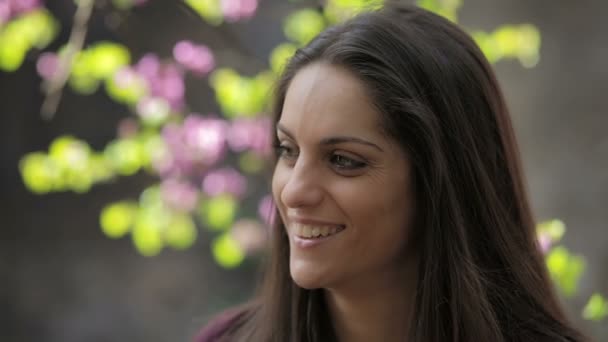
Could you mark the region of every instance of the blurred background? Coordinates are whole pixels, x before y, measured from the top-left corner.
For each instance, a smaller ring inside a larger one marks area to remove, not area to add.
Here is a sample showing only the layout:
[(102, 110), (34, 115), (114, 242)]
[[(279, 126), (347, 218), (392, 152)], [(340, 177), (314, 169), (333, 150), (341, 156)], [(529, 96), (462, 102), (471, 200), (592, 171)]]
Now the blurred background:
[[(380, 1), (193, 0), (179, 1), (147, 0), (0, 0), (0, 241), (0, 341), (187, 341), (213, 314), (250, 297), (257, 281), (271, 203), (267, 194), (270, 123), (265, 113), (273, 81), (292, 52), (326, 27)], [(572, 319), (596, 341), (608, 341), (608, 210), (608, 118), (605, 101), (608, 90), (607, 1), (443, 0), (411, 1), (460, 23), (472, 34), (495, 67), (509, 105), (520, 145), (541, 242), (552, 275)]]

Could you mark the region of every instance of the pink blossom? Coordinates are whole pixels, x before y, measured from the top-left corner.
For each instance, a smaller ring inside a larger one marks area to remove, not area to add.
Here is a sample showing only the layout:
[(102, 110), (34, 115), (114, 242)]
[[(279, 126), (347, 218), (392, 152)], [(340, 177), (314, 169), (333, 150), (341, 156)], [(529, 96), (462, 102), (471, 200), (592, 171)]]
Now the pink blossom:
[(0, 25), (9, 20), (11, 16), (11, 7), (9, 2), (5, 0), (0, 0)]
[(542, 252), (547, 253), (550, 249), (553, 243), (552, 239), (550, 235), (545, 233), (539, 233), (537, 237), (538, 242)]
[(219, 160), (223, 153), (225, 148), (226, 124), (224, 120), (209, 118), (205, 118), (195, 115), (189, 115), (184, 121), (182, 128), (184, 140), (193, 158), (199, 159), (208, 165), (214, 164)]
[(150, 97), (145, 97), (140, 99), (136, 107), (137, 113), (143, 118), (152, 121), (161, 121), (165, 119), (169, 114), (170, 110), (168, 103), (164, 99), (160, 98)]
[(247, 183), (244, 176), (234, 169), (230, 168), (224, 168), (222, 169), (214, 170), (210, 172), (204, 177), (202, 187), (205, 193), (211, 196), (215, 196), (226, 193), (234, 195), (236, 198), (243, 196), (246, 191)]
[(45, 52), (41, 54), (38, 58), (36, 65), (37, 71), (40, 76), (45, 79), (49, 79), (53, 78), (56, 73), (58, 69), (59, 63), (59, 59), (56, 53)]
[(182, 72), (172, 63), (162, 65), (156, 78), (152, 80), (151, 86), (152, 88), (152, 95), (164, 98), (170, 105), (173, 110), (178, 111), (184, 107), (185, 85)]
[(176, 44), (173, 49), (173, 54), (174, 58), (177, 62), (188, 70), (200, 76), (204, 75), (213, 69), (215, 63), (213, 55), (211, 51), (208, 47), (201, 45), (197, 45), (184, 39)]
[(118, 134), (117, 134), (119, 138), (128, 138), (132, 137), (136, 135), (139, 129), (139, 125), (137, 121), (131, 117), (130, 117), (122, 119), (119, 123), (117, 130), (118, 130)]
[(218, 162), (224, 156), (225, 148), (226, 121), (215, 118), (205, 118), (195, 114), (190, 114), (181, 125), (175, 124), (168, 124), (164, 126), (161, 135), (168, 149), (168, 157), (165, 157), (164, 163), (158, 164), (162, 169), (162, 174), (166, 175), (195, 176), (204, 172), (210, 167)]
[(188, 212), (191, 211), (195, 208), (198, 201), (198, 192), (196, 188), (188, 182), (172, 178), (162, 180), (160, 187), (161, 193), (164, 202), (170, 207), (176, 210)]
[(135, 71), (128, 67), (124, 67), (119, 70), (118, 70), (114, 76), (114, 82), (115, 80), (117, 86), (121, 88), (127, 88), (132, 82), (136, 76), (134, 75), (136, 75)]
[(174, 63), (168, 63), (162, 64), (159, 58), (153, 54), (145, 54), (138, 62), (133, 69), (142, 76), (147, 82), (153, 97), (159, 97), (165, 99), (173, 111), (178, 111), (182, 110), (185, 104), (185, 85), (183, 72)]
[(31, 11), (38, 8), (42, 5), (40, 0), (10, 0), (12, 1), (7, 1), (9, 4), (12, 12), (12, 16), (14, 16)]
[(236, 21), (249, 18), (254, 15), (258, 5), (258, 0), (221, 0), (221, 6), (222, 12), (228, 21)]
[(137, 72), (143, 76), (148, 82), (153, 83), (152, 81), (158, 76), (160, 68), (160, 61), (158, 57), (154, 54), (148, 53), (141, 58), (137, 63), (134, 68)]
[(240, 118), (233, 121), (229, 131), (227, 139), (231, 149), (237, 152), (241, 152), (245, 150), (251, 150), (263, 156), (269, 156), (271, 151), (271, 129), (272, 123), (268, 117), (254, 119), (248, 118)]
[(260, 201), (258, 205), (258, 214), (261, 219), (268, 225), (274, 224), (275, 216), (275, 207), (274, 202), (271, 195), (265, 195)]
[(265, 232), (258, 221), (247, 219), (242, 219), (236, 222), (235, 222), (230, 232), (231, 236), (244, 251), (249, 254), (262, 250), (267, 240)]

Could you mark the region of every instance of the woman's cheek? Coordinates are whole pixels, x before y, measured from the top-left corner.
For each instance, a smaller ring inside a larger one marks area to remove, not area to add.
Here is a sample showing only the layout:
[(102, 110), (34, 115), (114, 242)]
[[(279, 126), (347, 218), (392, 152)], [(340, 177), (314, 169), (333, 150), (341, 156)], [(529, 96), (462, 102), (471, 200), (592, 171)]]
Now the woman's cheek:
[(274, 201), (281, 210), (282, 202), (280, 197), (282, 189), (283, 189), (287, 181), (288, 177), (288, 170), (285, 170), (285, 167), (281, 165), (280, 160), (273, 173), (271, 185), (273, 198)]

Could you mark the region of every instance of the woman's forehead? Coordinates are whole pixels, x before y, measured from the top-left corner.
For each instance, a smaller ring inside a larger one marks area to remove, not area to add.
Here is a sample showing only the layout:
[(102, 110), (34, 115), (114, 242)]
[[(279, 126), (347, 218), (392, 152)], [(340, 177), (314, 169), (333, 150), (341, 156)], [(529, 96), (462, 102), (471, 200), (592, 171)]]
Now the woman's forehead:
[(364, 84), (355, 76), (344, 68), (323, 63), (316, 63), (305, 67), (297, 72), (290, 84), (285, 99), (280, 119), (281, 125), (291, 130), (303, 130), (307, 132), (322, 132), (327, 129), (333, 133), (339, 132), (355, 134), (359, 132), (369, 134), (371, 130), (380, 133), (380, 116), (365, 90)]

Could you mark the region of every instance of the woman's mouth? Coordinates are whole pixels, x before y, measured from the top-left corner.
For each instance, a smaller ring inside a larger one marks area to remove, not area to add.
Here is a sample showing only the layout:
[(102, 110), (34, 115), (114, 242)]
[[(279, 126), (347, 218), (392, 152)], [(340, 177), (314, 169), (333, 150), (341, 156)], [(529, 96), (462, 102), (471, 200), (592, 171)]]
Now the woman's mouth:
[(318, 239), (328, 237), (336, 234), (340, 232), (346, 228), (342, 225), (316, 225), (297, 223), (292, 224), (293, 234), (298, 237), (304, 239)]

